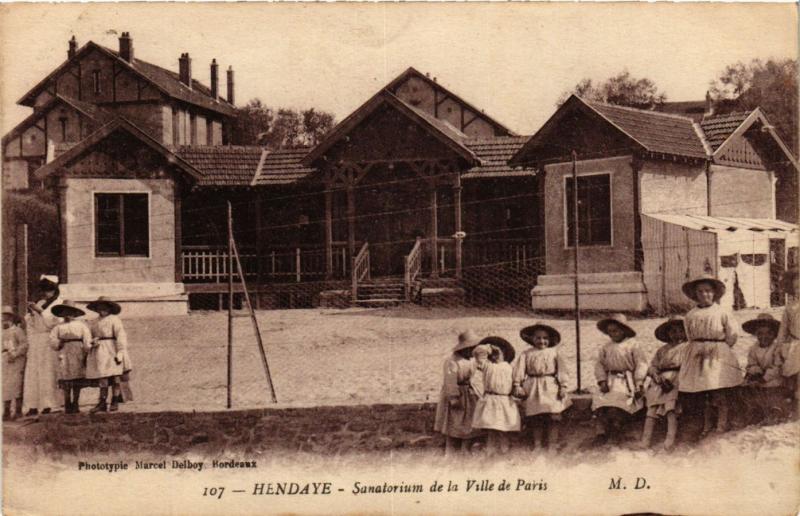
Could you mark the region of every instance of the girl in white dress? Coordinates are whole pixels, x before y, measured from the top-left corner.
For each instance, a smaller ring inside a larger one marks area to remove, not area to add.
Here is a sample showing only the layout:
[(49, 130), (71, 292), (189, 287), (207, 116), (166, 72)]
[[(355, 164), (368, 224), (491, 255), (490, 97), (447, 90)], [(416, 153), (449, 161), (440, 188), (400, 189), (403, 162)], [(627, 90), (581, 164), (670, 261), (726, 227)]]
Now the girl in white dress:
[(470, 388), (470, 380), (476, 367), (471, 357), (472, 351), (478, 344), (480, 339), (473, 331), (469, 330), (459, 335), (458, 341), (451, 354), (445, 361), (443, 367), (443, 382), (437, 407), (434, 426), (436, 432), (444, 434), (446, 441), (445, 454), (450, 455), (458, 450), (468, 448), (470, 440), (476, 436), (476, 432), (472, 428), (472, 419), (477, 398)]
[(656, 328), (655, 337), (666, 344), (659, 348), (653, 358), (648, 373), (648, 385), (645, 392), (647, 411), (643, 433), (640, 444), (643, 449), (649, 447), (656, 421), (663, 416), (667, 421), (667, 432), (664, 444), (664, 450), (671, 450), (674, 446), (678, 425), (678, 417), (680, 410), (678, 403), (678, 374), (685, 357), (686, 349), (686, 335), (683, 317), (673, 317)]
[[(98, 405), (91, 412), (117, 411), (120, 394), (120, 386), (123, 369), (124, 357), (127, 353), (127, 336), (121, 320), (118, 316), (122, 308), (116, 303), (105, 297), (101, 297), (86, 306), (91, 310), (97, 312), (100, 316), (92, 325), (93, 344), (87, 358), (86, 379), (94, 382), (100, 390)], [(112, 397), (110, 407), (107, 402), (109, 386), (112, 390)]]
[(63, 318), (64, 322), (53, 328), (50, 335), (50, 343), (52, 348), (58, 352), (59, 364), (59, 378), (58, 382), (63, 391), (64, 397), (65, 414), (79, 413), (79, 398), (86, 372), (86, 355), (92, 346), (92, 337), (91, 332), (87, 324), (79, 318), (86, 314), (73, 301), (65, 301), (61, 304), (55, 305), (52, 310), (54, 315)]
[(781, 374), (783, 378), (785, 388), (789, 391), (793, 401), (792, 409), (796, 418), (800, 411), (800, 382), (798, 382), (798, 373), (800, 373), (800, 298), (796, 294), (798, 275), (797, 268), (785, 272), (782, 281), (782, 286), (785, 293), (790, 296), (791, 300), (786, 306), (777, 339), (777, 343), (780, 348), (780, 354), (782, 362)]
[(58, 387), (58, 368), (57, 353), (49, 346), (49, 337), (51, 330), (62, 321), (52, 313), (52, 307), (61, 303), (57, 277), (44, 275), (40, 279), (39, 288), (42, 292), (42, 299), (28, 305), (27, 325), (29, 347), (24, 375), (23, 390), (23, 403), (27, 411), (27, 415), (32, 416), (40, 412), (45, 414), (60, 406)]
[(600, 348), (595, 364), (595, 374), (598, 384), (599, 392), (594, 395), (592, 401), (592, 409), (596, 415), (600, 424), (600, 432), (594, 440), (595, 445), (604, 444), (610, 439), (619, 440), (622, 424), (644, 406), (644, 394), (643, 383), (646, 377), (648, 365), (646, 355), (640, 344), (635, 340), (636, 332), (627, 324), (627, 318), (622, 314), (616, 314), (598, 322), (597, 326), (599, 330), (609, 336), (610, 340)]
[(782, 414), (783, 382), (781, 372), (783, 361), (780, 352), (780, 347), (776, 340), (781, 323), (768, 313), (762, 313), (757, 318), (749, 320), (742, 325), (744, 331), (756, 337), (757, 342), (749, 349), (745, 380), (748, 387), (748, 400), (752, 411), (756, 412), (761, 422), (765, 420), (769, 422), (777, 421)]
[(682, 289), (685, 295), (695, 301), (697, 305), (687, 313), (685, 320), (688, 342), (685, 361), (679, 372), (679, 392), (702, 397), (704, 417), (703, 436), (712, 430), (715, 409), (717, 413), (716, 429), (718, 433), (727, 430), (731, 388), (738, 386), (743, 382), (743, 370), (732, 350), (740, 332), (740, 327), (732, 313), (718, 304), (725, 291), (725, 284), (711, 276), (705, 275), (682, 285)]
[(523, 328), (520, 332), (520, 338), (531, 346), (521, 353), (515, 365), (513, 373), (515, 396), (522, 399), (522, 412), (526, 419), (526, 424), (533, 426), (533, 448), (541, 448), (545, 442), (548, 447), (557, 446), (561, 413), (571, 405), (571, 401), (567, 393), (568, 375), (566, 363), (560, 351), (561, 336), (555, 328), (544, 324), (537, 324)]
[(473, 428), (487, 430), (487, 454), (492, 455), (499, 451), (504, 454), (510, 450), (509, 432), (518, 432), (521, 428), (521, 420), (518, 405), (511, 399), (513, 382), (511, 362), (515, 354), (513, 346), (507, 341), (499, 337), (487, 337), (472, 351), (476, 362), (476, 371), (470, 384), (478, 396), (472, 423)]

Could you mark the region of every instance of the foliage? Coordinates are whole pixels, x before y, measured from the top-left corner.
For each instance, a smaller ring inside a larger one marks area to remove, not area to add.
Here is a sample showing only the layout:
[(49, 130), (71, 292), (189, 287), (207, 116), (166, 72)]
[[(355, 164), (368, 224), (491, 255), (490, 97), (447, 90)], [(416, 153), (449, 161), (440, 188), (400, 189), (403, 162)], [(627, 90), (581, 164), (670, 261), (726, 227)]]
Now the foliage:
[(563, 92), (557, 104), (561, 105), (573, 94), (588, 100), (597, 101), (643, 109), (651, 109), (666, 102), (666, 94), (659, 91), (655, 83), (647, 78), (635, 78), (627, 70), (623, 71), (599, 83), (594, 83), (591, 78), (584, 78), (571, 90)]
[(777, 60), (771, 59), (767, 60), (755, 59), (746, 64), (740, 62), (727, 66), (718, 78), (711, 82), (709, 92), (717, 113), (724, 113), (736, 111), (748, 111), (760, 106), (786, 144), (797, 153), (798, 125), (798, 102), (797, 61), (791, 59)]
[(309, 145), (316, 145), (334, 125), (334, 116), (330, 113), (311, 108), (302, 111), (285, 108), (280, 108), (276, 110), (265, 105), (261, 100), (256, 98), (237, 110), (237, 115), (234, 123), (232, 143), (239, 145), (261, 145), (273, 150), (279, 148), (288, 148)]

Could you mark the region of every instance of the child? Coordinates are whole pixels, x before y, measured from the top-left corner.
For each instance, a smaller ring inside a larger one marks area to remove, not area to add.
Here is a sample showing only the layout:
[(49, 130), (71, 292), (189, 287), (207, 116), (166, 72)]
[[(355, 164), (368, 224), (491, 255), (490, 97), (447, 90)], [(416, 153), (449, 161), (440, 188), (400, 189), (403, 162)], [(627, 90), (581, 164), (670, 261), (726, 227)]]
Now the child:
[(599, 330), (609, 336), (610, 340), (600, 348), (595, 365), (595, 374), (600, 392), (594, 395), (592, 401), (592, 409), (596, 414), (600, 423), (601, 431), (594, 440), (595, 445), (604, 444), (610, 439), (619, 440), (619, 432), (624, 421), (643, 408), (643, 384), (647, 371), (647, 361), (644, 351), (634, 338), (636, 333), (627, 323), (627, 318), (622, 314), (616, 314), (608, 318), (600, 320), (596, 325)]
[(471, 359), (472, 350), (478, 345), (480, 338), (473, 332), (469, 330), (459, 335), (458, 342), (452, 351), (452, 355), (444, 362), (443, 371), (443, 384), (436, 412), (434, 430), (446, 436), (446, 443), (445, 454), (449, 456), (455, 452), (457, 448), (466, 449), (470, 440), (477, 436), (471, 426), (476, 401), (476, 397), (470, 390), (470, 380), (474, 371), (474, 363)]
[(488, 430), (487, 443), (487, 453), (492, 456), (499, 449), (504, 455), (510, 448), (508, 432), (520, 431), (521, 421), (518, 405), (511, 398), (513, 384), (511, 363), (515, 353), (512, 345), (507, 341), (499, 337), (485, 337), (472, 352), (476, 362), (476, 371), (470, 384), (478, 396), (472, 423), (472, 428)]
[(77, 320), (86, 313), (71, 301), (65, 301), (61, 304), (52, 307), (52, 312), (55, 316), (63, 318), (64, 322), (52, 329), (50, 336), (51, 345), (59, 354), (60, 373), (59, 378), (59, 386), (64, 392), (65, 414), (79, 413), (79, 401), (80, 391), (86, 370), (86, 353), (92, 348), (92, 340), (91, 331), (84, 321)]
[(557, 445), (561, 418), (561, 413), (571, 405), (571, 401), (567, 394), (568, 377), (566, 364), (559, 350), (560, 333), (552, 327), (544, 324), (537, 324), (521, 329), (520, 334), (521, 339), (531, 345), (520, 356), (514, 368), (513, 375), (515, 396), (523, 399), (522, 410), (524, 415), (533, 427), (533, 448), (543, 447), (543, 436), (548, 447)]
[(661, 417), (666, 417), (667, 423), (667, 432), (663, 448), (668, 451), (674, 447), (678, 424), (678, 415), (680, 410), (677, 404), (678, 394), (678, 375), (686, 350), (686, 336), (683, 317), (674, 317), (656, 327), (655, 336), (658, 340), (666, 343), (657, 350), (652, 360), (648, 373), (650, 381), (645, 393), (647, 411), (643, 433), (640, 445), (642, 449), (649, 447), (656, 421)]
[[(4, 404), (3, 420), (17, 419), (22, 413), (23, 379), (25, 368), (28, 345), (25, 332), (21, 327), (21, 320), (10, 306), (2, 306), (2, 324), (3, 328), (2, 337), (3, 342), (2, 359), (3, 394)], [(11, 406), (12, 402), (15, 402), (15, 410), (12, 417)]]
[[(90, 412), (117, 411), (120, 396), (120, 382), (123, 371), (124, 358), (127, 353), (127, 340), (125, 331), (121, 321), (117, 315), (121, 312), (121, 307), (116, 303), (105, 297), (100, 298), (88, 304), (87, 308), (98, 313), (100, 317), (92, 324), (93, 346), (88, 354), (86, 372), (86, 378), (95, 381), (100, 390), (99, 402)], [(112, 399), (109, 409), (107, 401), (109, 385), (112, 389)]]
[(783, 384), (781, 373), (782, 360), (776, 340), (779, 331), (780, 323), (769, 314), (763, 313), (756, 318), (746, 322), (741, 326), (744, 330), (757, 338), (757, 342), (749, 349), (745, 380), (747, 384), (751, 389), (751, 400), (756, 409), (766, 418), (781, 414), (781, 388)]
[(732, 349), (737, 340), (740, 326), (730, 311), (721, 307), (719, 301), (725, 291), (724, 283), (710, 275), (705, 275), (694, 280), (686, 282), (682, 287), (684, 294), (696, 303), (696, 307), (690, 310), (686, 316), (685, 321), (688, 342), (685, 361), (679, 372), (679, 393), (689, 401), (698, 396), (703, 403), (704, 422), (701, 436), (706, 435), (712, 430), (713, 410), (717, 410), (717, 433), (727, 430), (731, 388), (741, 385), (743, 377), (742, 370)]
[(799, 271), (795, 268), (785, 272), (782, 281), (782, 286), (785, 293), (792, 297), (792, 301), (785, 308), (777, 340), (782, 361), (781, 373), (783, 378), (785, 388), (789, 391), (794, 401), (792, 409), (796, 417), (800, 412), (800, 382), (798, 382), (798, 373), (800, 373), (800, 299), (796, 294), (796, 285)]
[(60, 291), (57, 276), (41, 275), (39, 285), (42, 296), (36, 303), (29, 303), (26, 328), (28, 332), (29, 346), (25, 369), (23, 385), (23, 402), (28, 411), (26, 415), (35, 416), (40, 412), (46, 414), (60, 405), (58, 390), (58, 363), (57, 354), (50, 346), (50, 334), (53, 328), (62, 322), (52, 312), (52, 308), (61, 303)]

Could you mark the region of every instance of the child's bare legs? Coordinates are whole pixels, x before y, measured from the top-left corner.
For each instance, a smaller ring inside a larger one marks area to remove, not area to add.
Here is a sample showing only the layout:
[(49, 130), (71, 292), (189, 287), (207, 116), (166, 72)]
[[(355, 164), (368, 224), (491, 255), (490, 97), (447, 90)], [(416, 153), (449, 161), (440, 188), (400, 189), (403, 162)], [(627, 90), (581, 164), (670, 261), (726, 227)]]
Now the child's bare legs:
[(445, 457), (451, 457), (457, 454), (457, 452), (461, 449), (463, 445), (463, 441), (460, 439), (448, 436), (446, 436), (445, 447)]
[(552, 449), (557, 448), (559, 444), (560, 424), (560, 414), (551, 414), (547, 416), (547, 446)]
[(707, 393), (704, 405), (704, 422), (702, 436), (711, 432), (713, 427), (714, 406), (711, 400), (711, 395)]
[(543, 418), (540, 414), (531, 418), (532, 428), (532, 448), (537, 449), (543, 447), (543, 439), (544, 429), (543, 427), (545, 423)]
[(497, 439), (499, 446), (500, 452), (503, 454), (507, 454), (510, 450), (510, 440), (509, 436), (507, 432), (497, 431)]
[(112, 394), (112, 398), (110, 406), (110, 411), (116, 411), (118, 408), (118, 401), (121, 397), (121, 390), (119, 382), (115, 381), (111, 386)]
[(678, 423), (677, 413), (673, 410), (668, 412), (666, 416), (667, 422), (667, 432), (666, 437), (664, 443), (664, 448), (669, 451), (674, 447), (676, 437), (677, 433)]
[(486, 449), (487, 455), (492, 456), (496, 454), (497, 452), (499, 441), (498, 431), (494, 430), (487, 430), (487, 440)]
[(640, 448), (648, 448), (650, 445), (657, 418), (650, 416), (645, 417), (645, 422), (643, 432), (640, 443)]
[(711, 392), (710, 398), (711, 404), (715, 406), (717, 410), (717, 421), (716, 430), (719, 434), (728, 430), (728, 421), (729, 407), (727, 390), (717, 390)]

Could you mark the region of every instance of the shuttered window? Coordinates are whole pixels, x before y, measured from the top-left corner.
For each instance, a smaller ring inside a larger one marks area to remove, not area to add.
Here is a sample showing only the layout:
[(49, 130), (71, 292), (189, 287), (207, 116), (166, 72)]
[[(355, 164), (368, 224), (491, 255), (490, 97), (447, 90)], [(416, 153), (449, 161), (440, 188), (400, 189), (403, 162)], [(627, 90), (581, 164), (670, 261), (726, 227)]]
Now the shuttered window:
[[(579, 245), (612, 245), (611, 201), (611, 189), (610, 174), (596, 174), (592, 175), (578, 176), (578, 209)], [(566, 247), (571, 247), (574, 242), (575, 220), (573, 199), (574, 185), (572, 177), (567, 177), (565, 187), (566, 218), (568, 226), (566, 231), (567, 237)]]
[(149, 216), (148, 195), (139, 193), (125, 194), (96, 193), (95, 198), (95, 243), (97, 256), (134, 256), (145, 257), (149, 255)]

